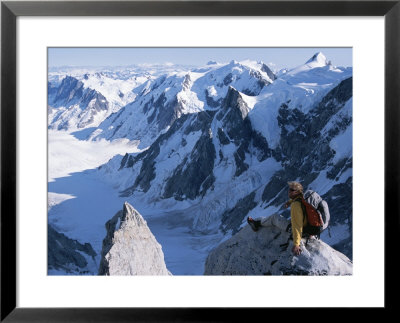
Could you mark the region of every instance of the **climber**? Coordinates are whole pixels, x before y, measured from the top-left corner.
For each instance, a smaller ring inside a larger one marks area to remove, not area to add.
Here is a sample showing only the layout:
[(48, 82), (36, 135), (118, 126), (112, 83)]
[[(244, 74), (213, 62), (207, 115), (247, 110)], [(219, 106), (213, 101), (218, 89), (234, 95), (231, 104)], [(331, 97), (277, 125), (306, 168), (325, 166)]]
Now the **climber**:
[(260, 227), (265, 226), (275, 225), (285, 231), (288, 231), (291, 224), (291, 228), (293, 240), (293, 246), (292, 251), (294, 255), (300, 255), (302, 251), (300, 247), (300, 243), (302, 236), (303, 231), (303, 227), (307, 224), (306, 216), (303, 215), (303, 210), (301, 204), (301, 199), (303, 195), (303, 188), (301, 184), (297, 182), (288, 182), (289, 188), (288, 195), (290, 200), (283, 206), (286, 208), (291, 206), (291, 219), (290, 221), (286, 219), (282, 216), (277, 214), (272, 215), (269, 217), (258, 219), (256, 220), (250, 217), (248, 217), (247, 221), (254, 231), (257, 231)]
[(303, 231), (303, 227), (307, 224), (307, 217), (303, 212), (301, 201), (303, 194), (303, 188), (301, 184), (297, 182), (288, 182), (289, 190), (288, 194), (290, 199), (285, 205), (287, 208), (290, 204), (291, 210), (291, 224), (293, 241), (293, 245), (292, 252), (296, 255), (300, 255), (302, 251), (300, 247), (300, 243), (302, 236)]

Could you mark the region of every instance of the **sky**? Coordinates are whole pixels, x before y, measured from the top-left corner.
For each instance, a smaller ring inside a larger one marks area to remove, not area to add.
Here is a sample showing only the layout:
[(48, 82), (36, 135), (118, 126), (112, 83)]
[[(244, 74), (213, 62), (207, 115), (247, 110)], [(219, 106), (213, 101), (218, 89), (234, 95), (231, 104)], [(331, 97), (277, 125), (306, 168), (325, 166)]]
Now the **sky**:
[(237, 47), (233, 48), (221, 47), (212, 47), (186, 48), (182, 47), (174, 48), (84, 48), (48, 48), (48, 67), (73, 66), (122, 66), (144, 64), (176, 64), (185, 65), (204, 66), (210, 61), (215, 61), (219, 63), (227, 63), (232, 60), (241, 61), (249, 59), (256, 61), (262, 61), (277, 69), (295, 67), (303, 64), (317, 52), (321, 52), (336, 66), (352, 66), (352, 48), (334, 48), (330, 47), (320, 48), (262, 48), (258, 47), (252, 48)]

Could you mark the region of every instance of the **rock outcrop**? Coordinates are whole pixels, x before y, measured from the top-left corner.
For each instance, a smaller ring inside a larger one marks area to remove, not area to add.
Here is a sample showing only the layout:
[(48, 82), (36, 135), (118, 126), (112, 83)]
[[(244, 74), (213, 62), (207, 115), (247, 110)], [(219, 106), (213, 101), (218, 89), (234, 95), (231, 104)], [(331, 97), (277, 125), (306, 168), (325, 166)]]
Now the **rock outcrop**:
[(302, 254), (298, 256), (294, 256), (291, 251), (293, 244), (289, 233), (275, 225), (266, 227), (262, 227), (255, 233), (250, 227), (246, 226), (230, 239), (224, 242), (211, 251), (206, 261), (205, 268), (205, 275), (352, 275), (352, 263), (346, 256), (332, 248), (321, 240), (310, 239), (305, 246), (306, 240), (302, 238)]
[(97, 254), (89, 243), (82, 244), (75, 240), (69, 238), (64, 234), (59, 232), (49, 224), (48, 227), (48, 268), (49, 272), (64, 272), (67, 274), (75, 274), (84, 275), (89, 273), (91, 267), (95, 265), (95, 258)]
[(99, 270), (99, 275), (172, 275), (165, 266), (164, 256), (161, 245), (157, 241), (147, 225), (147, 223), (139, 213), (129, 203), (125, 202), (122, 211), (120, 211), (110, 220), (106, 223), (107, 235), (103, 241), (103, 245)]

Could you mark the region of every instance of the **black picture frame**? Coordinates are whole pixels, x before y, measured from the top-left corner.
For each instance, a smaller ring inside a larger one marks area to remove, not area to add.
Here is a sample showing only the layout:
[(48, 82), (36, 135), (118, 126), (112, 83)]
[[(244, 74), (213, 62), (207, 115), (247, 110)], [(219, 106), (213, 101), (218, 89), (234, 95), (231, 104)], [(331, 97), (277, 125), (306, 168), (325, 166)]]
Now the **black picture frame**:
[[(55, 1), (2, 1), (1, 6), (1, 322), (129, 322), (185, 322), (196, 321), (231, 322), (239, 320), (243, 311), (249, 312), (249, 308), (82, 308), (17, 308), (17, 273), (16, 252), (17, 248), (16, 225), (17, 194), (16, 167), (17, 162), (16, 149), (16, 103), (16, 39), (17, 35), (16, 20), (18, 16), (384, 16), (385, 22), (385, 168), (384, 174), (385, 200), (385, 310), (393, 309), (396, 305), (391, 296), (391, 289), (398, 285), (398, 273), (391, 275), (392, 265), (392, 256), (396, 257), (396, 242), (392, 239), (399, 236), (399, 215), (397, 204), (399, 200), (399, 158), (400, 64), (400, 1), (322, 1), (262, 1), (86, 1), (63, 2)], [(253, 318), (264, 315), (265, 308), (258, 308), (249, 313)], [(374, 240), (371, 232), (371, 241), (365, 241), (365, 249)], [(292, 294), (288, 290), (288, 298)]]

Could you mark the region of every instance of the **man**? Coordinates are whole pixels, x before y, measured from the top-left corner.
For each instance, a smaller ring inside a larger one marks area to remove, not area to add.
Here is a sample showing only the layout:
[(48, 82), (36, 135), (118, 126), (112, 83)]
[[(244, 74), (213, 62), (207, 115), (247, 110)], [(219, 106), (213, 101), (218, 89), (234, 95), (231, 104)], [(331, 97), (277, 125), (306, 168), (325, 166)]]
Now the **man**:
[(302, 205), (301, 204), (301, 200), (303, 196), (303, 188), (301, 184), (297, 182), (288, 182), (289, 190), (288, 195), (290, 199), (287, 203), (286, 206), (290, 205), (291, 209), (291, 220), (293, 241), (293, 245), (292, 252), (296, 255), (300, 255), (302, 251), (300, 247), (300, 243), (303, 231), (303, 227), (307, 224), (307, 217), (303, 213)]
[(297, 182), (288, 182), (289, 188), (288, 195), (290, 200), (285, 204), (285, 207), (291, 207), (291, 218), (290, 222), (281, 216), (277, 214), (272, 215), (266, 218), (262, 218), (259, 220), (255, 220), (250, 217), (246, 220), (255, 232), (256, 231), (263, 226), (275, 225), (283, 230), (287, 229), (289, 223), (291, 223), (291, 227), (293, 240), (293, 245), (292, 252), (296, 255), (300, 255), (302, 251), (300, 245), (301, 240), (303, 232), (303, 227), (307, 224), (307, 220), (303, 213), (301, 202), (301, 198), (303, 197), (303, 188), (301, 184)]

